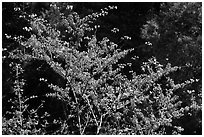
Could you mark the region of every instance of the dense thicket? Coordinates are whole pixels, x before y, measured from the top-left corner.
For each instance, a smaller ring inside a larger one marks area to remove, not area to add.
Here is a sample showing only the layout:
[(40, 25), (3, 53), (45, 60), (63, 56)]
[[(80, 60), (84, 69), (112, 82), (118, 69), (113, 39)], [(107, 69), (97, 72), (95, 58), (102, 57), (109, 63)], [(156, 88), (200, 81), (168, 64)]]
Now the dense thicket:
[(3, 3), (2, 7), (3, 17), (2, 21), (3, 31), (3, 59), (2, 67), (3, 72), (2, 89), (2, 122), (3, 134), (201, 134), (202, 93), (201, 46), (202, 40), (201, 3), (37, 3)]

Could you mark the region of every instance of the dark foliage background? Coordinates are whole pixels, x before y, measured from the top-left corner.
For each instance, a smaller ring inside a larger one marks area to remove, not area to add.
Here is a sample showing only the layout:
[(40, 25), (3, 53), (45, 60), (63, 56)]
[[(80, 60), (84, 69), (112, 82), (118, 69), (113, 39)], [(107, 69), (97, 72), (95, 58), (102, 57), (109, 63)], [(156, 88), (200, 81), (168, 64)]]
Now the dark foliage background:
[(40, 3), (9, 3), (3, 2), (2, 7), (2, 86), (2, 134), (202, 134), (202, 58), (202, 3), (140, 3), (136, 2), (126, 3), (113, 2), (109, 3), (71, 3), (50, 3), (46, 2)]

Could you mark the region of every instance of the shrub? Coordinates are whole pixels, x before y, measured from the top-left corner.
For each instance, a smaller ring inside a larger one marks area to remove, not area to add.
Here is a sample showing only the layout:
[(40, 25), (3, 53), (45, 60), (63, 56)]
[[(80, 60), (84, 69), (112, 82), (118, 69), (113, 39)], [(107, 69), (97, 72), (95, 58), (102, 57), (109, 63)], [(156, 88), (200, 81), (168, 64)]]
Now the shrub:
[[(99, 17), (107, 15), (109, 10), (115, 9), (118, 7), (110, 6), (101, 10), (101, 12), (88, 15), (82, 18), (75, 12), (72, 11), (72, 6), (65, 3), (52, 3), (49, 10), (39, 16), (32, 14), (23, 16), (29, 21), (30, 25), (23, 28), (31, 34), (30, 38), (26, 39), (23, 36), (13, 37), (19, 44), (19, 48), (10, 52), (5, 59), (12, 59), (16, 73), (13, 91), (16, 94), (11, 98), (11, 102), (15, 105), (13, 109), (6, 111), (10, 113), (10, 117), (3, 115), (3, 134), (148, 134), (180, 134), (184, 129), (175, 122), (190, 110), (190, 106), (182, 106), (181, 97), (176, 94), (176, 92), (187, 92), (185, 86), (194, 82), (193, 79), (177, 84), (169, 77), (169, 74), (182, 68), (176, 66), (172, 68), (170, 64), (163, 66), (153, 57), (143, 64), (142, 68), (145, 73), (137, 75), (134, 70), (130, 71), (132, 78), (128, 78), (122, 74), (123, 68), (127, 66), (131, 67), (131, 63), (120, 64), (118, 61), (129, 53), (135, 49), (121, 50), (116, 43), (112, 42), (106, 37), (101, 40), (97, 40), (97, 29), (100, 29), (94, 23)], [(127, 35), (121, 39), (130, 39)], [(36, 104), (32, 102), (41, 102)]]

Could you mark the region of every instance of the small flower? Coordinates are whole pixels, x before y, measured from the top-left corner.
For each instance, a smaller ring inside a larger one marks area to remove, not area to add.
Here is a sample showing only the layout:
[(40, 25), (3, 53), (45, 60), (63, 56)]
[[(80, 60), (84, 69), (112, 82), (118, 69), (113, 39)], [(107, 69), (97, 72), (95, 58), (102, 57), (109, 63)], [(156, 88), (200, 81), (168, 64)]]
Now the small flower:
[(32, 28), (30, 27), (24, 27), (23, 30), (28, 31), (28, 32), (32, 30)]
[(152, 43), (148, 41), (149, 42), (145, 42), (146, 45), (152, 46)]
[(114, 34), (115, 33), (119, 32), (119, 29), (118, 28), (114, 28), (111, 30)]
[(124, 39), (131, 40), (131, 37), (127, 36), (124, 36)]
[(16, 7), (15, 6), (14, 11), (20, 11), (21, 10), (20, 7)]
[(7, 39), (11, 38), (11, 35), (5, 34), (5, 35)]
[(73, 6), (71, 5), (67, 5), (66, 9), (69, 10), (73, 10)]

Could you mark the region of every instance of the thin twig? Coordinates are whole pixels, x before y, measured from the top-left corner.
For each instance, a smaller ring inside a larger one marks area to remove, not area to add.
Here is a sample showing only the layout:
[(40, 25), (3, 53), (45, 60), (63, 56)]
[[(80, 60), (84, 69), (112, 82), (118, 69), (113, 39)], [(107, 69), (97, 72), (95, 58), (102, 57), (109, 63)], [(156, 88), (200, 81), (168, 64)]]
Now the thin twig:
[(98, 123), (95, 115), (89, 101), (86, 95), (83, 96), (85, 96), (85, 100), (86, 99), (90, 109), (95, 121), (95, 122), (98, 127)]
[(90, 119), (89, 114), (85, 125), (81, 134), (82, 135), (83, 135), (87, 126), (89, 122), (89, 117)]
[(99, 134), (103, 120), (103, 116), (104, 118), (108, 113), (109, 112), (106, 113), (102, 115), (101, 114), (100, 123), (97, 129), (97, 134)]
[(102, 123), (103, 115), (101, 115), (99, 127), (98, 125), (97, 129), (97, 133), (98, 135), (101, 128)]
[(81, 131), (82, 129), (81, 124), (81, 120), (79, 112), (79, 109), (78, 111), (78, 121), (80, 133), (82, 135)]
[[(19, 109), (20, 113), (19, 111), (20, 115), (19, 114), (20, 123), (21, 129), (23, 125), (22, 111), (22, 102), (21, 97), (21, 93), (20, 89), (21, 91), (20, 87), (19, 83), (20, 85), (19, 78), (19, 68), (17, 64), (16, 66), (16, 73), (17, 83), (16, 82), (17, 86), (16, 92), (18, 93)], [(22, 135), (22, 130), (21, 133)]]

